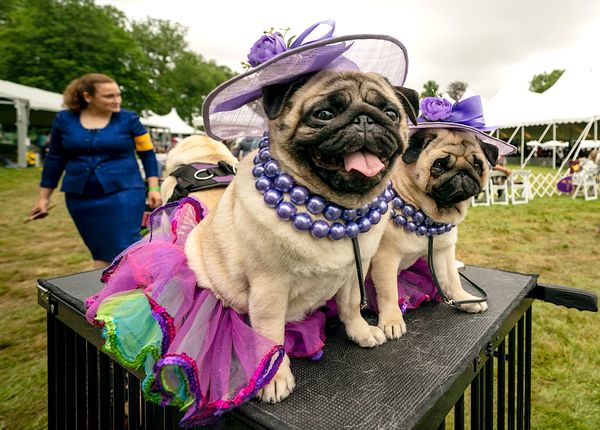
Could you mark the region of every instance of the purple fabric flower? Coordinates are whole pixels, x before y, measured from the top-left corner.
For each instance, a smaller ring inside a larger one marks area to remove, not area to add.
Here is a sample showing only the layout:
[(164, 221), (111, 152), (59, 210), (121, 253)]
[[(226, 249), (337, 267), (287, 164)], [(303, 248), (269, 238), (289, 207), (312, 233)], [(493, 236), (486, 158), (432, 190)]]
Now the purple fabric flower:
[(446, 119), (451, 116), (452, 112), (452, 104), (447, 100), (441, 97), (426, 97), (421, 100), (420, 107), (423, 116), (426, 120), (431, 121), (437, 121)]
[(257, 41), (253, 45), (247, 57), (251, 66), (255, 67), (262, 63), (287, 50), (286, 44), (281, 34), (277, 32), (270, 34), (265, 34)]

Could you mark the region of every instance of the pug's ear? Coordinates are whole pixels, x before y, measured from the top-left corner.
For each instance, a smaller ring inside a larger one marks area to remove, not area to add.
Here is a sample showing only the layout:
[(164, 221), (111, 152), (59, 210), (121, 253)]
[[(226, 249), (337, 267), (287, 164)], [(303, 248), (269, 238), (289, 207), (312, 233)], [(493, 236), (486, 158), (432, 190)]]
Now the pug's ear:
[(277, 84), (271, 85), (263, 88), (262, 93), (262, 101), (265, 112), (269, 120), (274, 120), (280, 115), (287, 100), (303, 85), (314, 75), (314, 73), (310, 74), (304, 75), (298, 79), (289, 83)]
[(408, 147), (402, 156), (402, 160), (407, 164), (414, 163), (419, 157), (421, 153), (431, 141), (432, 141), (437, 137), (437, 133), (431, 129), (422, 129), (413, 133), (409, 138), (409, 142)]
[(417, 118), (419, 110), (419, 95), (415, 90), (408, 88), (396, 86), (394, 88), (399, 100), (402, 104), (408, 116), (413, 124), (417, 126)]
[(497, 146), (484, 142), (480, 140), (479, 142), (482, 149), (487, 159), (490, 163), (493, 168), (497, 163), (498, 156), (499, 154), (499, 150)]

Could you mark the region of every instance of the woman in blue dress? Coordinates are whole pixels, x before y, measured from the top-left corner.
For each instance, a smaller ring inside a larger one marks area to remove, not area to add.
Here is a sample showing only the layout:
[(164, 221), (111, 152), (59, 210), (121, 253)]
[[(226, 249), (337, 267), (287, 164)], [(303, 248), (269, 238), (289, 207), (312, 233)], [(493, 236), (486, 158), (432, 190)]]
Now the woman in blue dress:
[(32, 220), (47, 216), (51, 196), (64, 172), (61, 190), (65, 193), (67, 208), (84, 242), (91, 252), (95, 268), (105, 267), (123, 250), (141, 238), (140, 231), (146, 203), (145, 183), (142, 178), (136, 156), (141, 160), (148, 185), (147, 199), (149, 207), (157, 207), (161, 204), (157, 163), (150, 136), (135, 113), (121, 108), (121, 92), (116, 82), (108, 76), (97, 73), (90, 73), (70, 83), (64, 91), (64, 103), (67, 108), (56, 115), (52, 125), (50, 144), (41, 179), (38, 200), (31, 213)]

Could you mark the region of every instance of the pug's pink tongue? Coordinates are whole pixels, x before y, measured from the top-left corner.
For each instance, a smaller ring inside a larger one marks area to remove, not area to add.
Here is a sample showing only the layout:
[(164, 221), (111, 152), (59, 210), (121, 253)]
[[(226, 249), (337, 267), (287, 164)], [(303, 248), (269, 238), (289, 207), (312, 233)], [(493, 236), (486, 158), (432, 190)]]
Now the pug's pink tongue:
[(350, 154), (345, 157), (345, 170), (349, 172), (355, 170), (368, 177), (376, 176), (384, 167), (384, 164), (380, 161), (378, 157), (369, 152), (362, 152), (358, 151)]

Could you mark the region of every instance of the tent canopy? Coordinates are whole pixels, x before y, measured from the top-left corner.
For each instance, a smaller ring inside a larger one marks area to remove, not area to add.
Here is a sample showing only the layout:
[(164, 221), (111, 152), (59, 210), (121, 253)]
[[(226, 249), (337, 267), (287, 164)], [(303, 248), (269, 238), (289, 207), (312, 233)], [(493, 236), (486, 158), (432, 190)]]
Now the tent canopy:
[(560, 141), (553, 140), (541, 143), (538, 141), (533, 140), (535, 141), (530, 141), (526, 143), (527, 146), (532, 147), (539, 147), (545, 150), (550, 149), (557, 148), (561, 148), (559, 147), (565, 148), (569, 146), (569, 143)]
[(600, 66), (575, 66), (567, 69), (553, 86), (543, 93), (535, 93), (528, 90), (529, 84), (527, 79), (514, 77), (507, 80), (493, 98), (485, 102), (486, 122), (499, 127), (509, 127), (569, 123), (587, 122), (600, 115), (600, 70)]
[(580, 149), (592, 149), (600, 147), (600, 141), (594, 140), (582, 140), (580, 144)]
[(147, 111), (148, 115), (141, 118), (141, 123), (148, 127), (167, 129), (173, 134), (193, 134), (198, 133), (196, 129), (185, 122), (178, 114), (175, 108), (172, 108), (168, 114), (164, 115), (159, 115), (150, 110)]
[(63, 98), (62, 94), (51, 92), (7, 81), (0, 80), (0, 123), (4, 125), (8, 124), (13, 125), (17, 123), (17, 117), (16, 104), (21, 103), (23, 107), (28, 107), (28, 125), (46, 127), (50, 126), (56, 113), (62, 109)]
[(52, 112), (57, 112), (63, 109), (63, 98), (62, 94), (56, 93), (27, 86), (7, 81), (0, 80), (0, 98), (3, 98), (11, 100), (20, 99), (24, 99), (28, 100), (30, 109), (35, 110), (40, 110)]
[(45, 127), (49, 127), (56, 113), (62, 109), (63, 98), (61, 94), (51, 92), (7, 81), (0, 80), (0, 124), (15, 124), (17, 131), (17, 143), (18, 167), (27, 167), (26, 156), (28, 129), (29, 125)]

